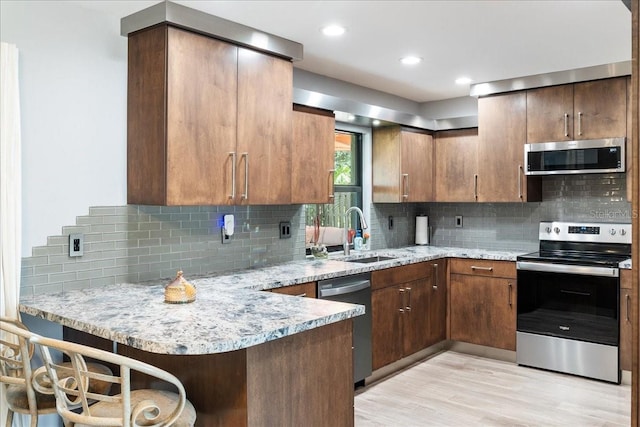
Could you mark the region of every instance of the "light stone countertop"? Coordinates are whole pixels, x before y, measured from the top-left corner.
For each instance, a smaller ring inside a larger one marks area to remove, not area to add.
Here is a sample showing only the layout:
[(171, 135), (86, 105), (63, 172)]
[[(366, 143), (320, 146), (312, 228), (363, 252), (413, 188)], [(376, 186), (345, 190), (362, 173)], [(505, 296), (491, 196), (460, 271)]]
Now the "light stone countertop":
[(391, 256), (395, 259), (368, 264), (345, 262), (343, 255), (333, 255), (327, 260), (310, 259), (229, 274), (191, 279), (186, 271), (185, 278), (197, 287), (197, 299), (194, 303), (181, 305), (163, 303), (164, 283), (121, 284), (99, 288), (22, 297), (19, 311), (149, 352), (172, 354), (209, 354), (237, 350), (364, 314), (364, 306), (257, 291), (354, 274), (447, 257), (514, 261), (522, 252), (510, 252), (426, 246), (413, 246), (405, 248), (351, 253), (350, 259), (375, 255)]

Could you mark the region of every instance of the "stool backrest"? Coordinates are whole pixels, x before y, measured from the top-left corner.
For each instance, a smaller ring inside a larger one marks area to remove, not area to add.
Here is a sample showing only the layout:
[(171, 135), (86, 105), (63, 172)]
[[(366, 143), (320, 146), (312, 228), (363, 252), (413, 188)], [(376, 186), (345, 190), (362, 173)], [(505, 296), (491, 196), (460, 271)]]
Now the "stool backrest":
[(32, 386), (32, 382), (33, 374), (31, 366), (31, 361), (34, 351), (34, 345), (28, 340), (34, 335), (20, 321), (4, 317), (0, 317), (0, 382), (5, 389), (11, 385), (25, 386), (29, 406), (29, 410), (32, 420), (37, 418), (38, 414), (35, 391)]
[[(175, 376), (161, 369), (143, 362), (120, 355), (82, 345), (39, 336), (35, 336), (30, 341), (40, 347), (44, 364), (56, 396), (58, 414), (68, 423), (77, 423), (89, 425), (134, 426), (139, 425), (170, 426), (179, 417), (185, 405), (186, 395), (182, 384)], [(156, 401), (145, 399), (132, 406), (131, 399), (131, 371), (136, 371), (156, 378), (171, 384), (177, 389), (179, 397), (174, 409), (169, 411), (166, 417), (160, 420), (160, 409)], [(107, 375), (88, 371), (85, 358), (114, 365), (119, 369), (119, 375)], [(110, 382), (120, 389), (120, 395), (100, 394), (89, 390), (89, 381), (101, 381)], [(119, 410), (116, 415), (102, 416), (96, 409), (100, 402), (118, 406)], [(68, 357), (71, 363), (64, 366), (55, 362), (51, 354), (52, 351), (60, 352)], [(74, 411), (76, 407), (81, 407), (83, 412)]]

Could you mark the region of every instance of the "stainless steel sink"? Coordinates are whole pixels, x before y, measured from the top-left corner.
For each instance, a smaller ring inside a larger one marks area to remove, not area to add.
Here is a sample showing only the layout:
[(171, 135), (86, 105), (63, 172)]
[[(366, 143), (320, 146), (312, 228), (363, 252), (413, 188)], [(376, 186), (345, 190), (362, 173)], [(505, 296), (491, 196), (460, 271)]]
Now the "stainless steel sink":
[(350, 259), (344, 260), (348, 262), (363, 263), (367, 264), (368, 263), (373, 263), (383, 261), (396, 259), (396, 257), (384, 256), (374, 256), (370, 257), (355, 259)]

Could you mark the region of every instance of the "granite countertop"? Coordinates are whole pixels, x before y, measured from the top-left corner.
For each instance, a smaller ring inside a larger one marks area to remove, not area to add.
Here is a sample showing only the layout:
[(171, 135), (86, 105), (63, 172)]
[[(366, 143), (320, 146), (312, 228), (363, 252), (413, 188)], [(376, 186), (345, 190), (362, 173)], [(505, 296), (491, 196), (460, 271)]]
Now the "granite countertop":
[(169, 354), (208, 354), (237, 350), (364, 314), (364, 306), (257, 291), (281, 287), (448, 257), (514, 261), (522, 252), (510, 252), (426, 246), (412, 246), (407, 248), (352, 253), (349, 259), (378, 255), (393, 257), (393, 259), (367, 264), (347, 262), (344, 255), (333, 255), (327, 260), (304, 260), (230, 274), (198, 278), (184, 277), (197, 287), (198, 294), (195, 303), (180, 305), (167, 304), (162, 301), (165, 283), (121, 284), (99, 288), (23, 297), (20, 306), (22, 312), (146, 351)]

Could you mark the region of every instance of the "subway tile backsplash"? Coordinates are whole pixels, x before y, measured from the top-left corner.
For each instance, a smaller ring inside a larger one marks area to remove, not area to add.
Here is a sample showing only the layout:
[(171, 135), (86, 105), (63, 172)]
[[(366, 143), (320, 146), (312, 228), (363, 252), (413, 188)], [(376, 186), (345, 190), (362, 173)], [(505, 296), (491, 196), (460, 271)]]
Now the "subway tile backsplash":
[[(543, 197), (540, 203), (429, 203), (422, 209), (428, 213), (432, 232), (432, 245), (519, 251), (532, 251), (538, 248), (538, 225), (540, 221), (614, 222), (631, 223), (631, 204), (626, 201), (626, 179), (624, 174), (585, 174), (542, 177)], [(454, 222), (455, 215), (463, 215), (463, 228), (456, 228)]]
[[(48, 237), (46, 246), (32, 248), (32, 256), (22, 258), (22, 295), (96, 287), (118, 283), (173, 278), (177, 270), (182, 269), (187, 277), (204, 274), (216, 274), (296, 260), (305, 259), (304, 238), (305, 234), (304, 207), (299, 205), (232, 207), (221, 206), (169, 207), (131, 205), (108, 207), (90, 207), (88, 215), (78, 217), (74, 226), (63, 227), (61, 235)], [(538, 223), (543, 220), (608, 222), (631, 222), (631, 205), (625, 199), (626, 180), (624, 174), (595, 174), (591, 175), (543, 177), (543, 201), (538, 203), (436, 203), (372, 204), (370, 221), (371, 249), (379, 249), (400, 247), (414, 244), (415, 216), (423, 213), (429, 215), (432, 245), (519, 251), (532, 251), (536, 249)], [(236, 225), (232, 243), (227, 245), (221, 243), (219, 220), (226, 213), (234, 214)], [(83, 233), (85, 238), (84, 257), (69, 258), (68, 237), (69, 233)], [(288, 239), (279, 239), (279, 225), (280, 221), (291, 221), (292, 236)], [(463, 228), (456, 228), (454, 222), (455, 215), (463, 215)], [(389, 215), (393, 217), (393, 230), (388, 227)]]
[[(304, 258), (304, 222), (303, 209), (301, 205), (280, 206), (220, 207), (212, 206), (190, 207), (131, 206), (91, 207), (88, 215), (77, 217), (76, 225), (63, 227), (62, 235), (48, 237), (46, 246), (33, 248), (31, 257), (22, 258), (21, 294), (26, 295), (102, 286), (117, 283), (174, 278), (177, 270), (183, 270), (186, 277), (208, 273), (219, 273), (268, 265)], [(222, 245), (219, 222), (220, 218), (227, 213), (235, 214), (235, 231), (230, 244)], [(68, 237), (70, 233), (84, 233), (84, 256), (75, 258), (69, 257)], [(288, 239), (279, 239), (279, 221), (291, 221), (292, 237)]]

